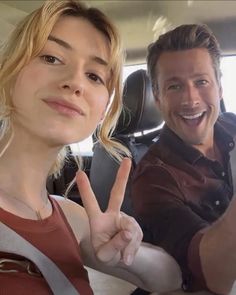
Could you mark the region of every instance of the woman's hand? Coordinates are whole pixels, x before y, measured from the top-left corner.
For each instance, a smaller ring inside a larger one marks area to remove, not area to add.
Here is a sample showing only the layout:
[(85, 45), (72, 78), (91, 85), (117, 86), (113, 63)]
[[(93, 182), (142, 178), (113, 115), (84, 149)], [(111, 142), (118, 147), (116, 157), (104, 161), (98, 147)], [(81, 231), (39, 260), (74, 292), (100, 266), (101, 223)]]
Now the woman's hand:
[(135, 255), (140, 245), (143, 235), (141, 229), (135, 219), (121, 212), (120, 209), (124, 198), (125, 190), (129, 175), (131, 165), (131, 161), (126, 157), (122, 162), (118, 171), (115, 182), (112, 189), (107, 210), (104, 212), (101, 211), (88, 179), (85, 173), (81, 171), (77, 173), (77, 178), (76, 176), (77, 183), (83, 203), (89, 219), (92, 245), (95, 251), (97, 258), (101, 261), (113, 265), (121, 261), (128, 265), (132, 264)]

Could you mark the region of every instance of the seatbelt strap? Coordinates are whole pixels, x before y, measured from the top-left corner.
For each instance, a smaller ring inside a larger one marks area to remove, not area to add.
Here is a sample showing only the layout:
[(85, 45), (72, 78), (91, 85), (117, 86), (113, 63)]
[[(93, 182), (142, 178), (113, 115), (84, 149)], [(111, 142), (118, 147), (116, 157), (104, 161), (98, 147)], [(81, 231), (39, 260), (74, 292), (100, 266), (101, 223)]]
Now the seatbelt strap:
[(233, 187), (233, 191), (235, 195), (236, 191), (236, 147), (229, 153), (230, 155), (230, 160), (231, 172)]
[[(233, 186), (233, 191), (235, 195), (236, 191), (236, 146), (230, 153), (230, 158), (231, 174)], [(235, 281), (231, 290), (229, 294), (230, 295), (235, 295), (236, 293), (236, 281)]]
[(17, 254), (29, 259), (38, 267), (53, 292), (54, 295), (79, 295), (79, 293), (68, 279), (58, 267), (55, 263), (29, 242), (22, 237), (12, 229), (0, 221), (0, 251), (5, 252)]

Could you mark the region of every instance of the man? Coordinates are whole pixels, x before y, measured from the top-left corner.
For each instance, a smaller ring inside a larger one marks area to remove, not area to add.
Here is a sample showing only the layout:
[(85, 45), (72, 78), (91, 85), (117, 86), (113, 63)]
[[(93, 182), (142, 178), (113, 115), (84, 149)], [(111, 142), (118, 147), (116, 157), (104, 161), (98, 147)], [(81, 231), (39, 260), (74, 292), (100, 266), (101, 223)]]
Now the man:
[(236, 126), (236, 116), (230, 113), (220, 114), (220, 103), (222, 96), (222, 92), (220, 80), (220, 50), (217, 40), (210, 30), (205, 25), (183, 25), (163, 35), (149, 47), (147, 62), (154, 93), (158, 107), (162, 112), (165, 123), (159, 139), (150, 149), (138, 166), (133, 180), (132, 197), (135, 211), (146, 232), (146, 240), (162, 247), (175, 257), (181, 267), (183, 274), (183, 289), (187, 291), (193, 291), (205, 289), (218, 294), (228, 294), (231, 289), (236, 278), (236, 201), (233, 197), (233, 187), (230, 163), (230, 152), (235, 149)]

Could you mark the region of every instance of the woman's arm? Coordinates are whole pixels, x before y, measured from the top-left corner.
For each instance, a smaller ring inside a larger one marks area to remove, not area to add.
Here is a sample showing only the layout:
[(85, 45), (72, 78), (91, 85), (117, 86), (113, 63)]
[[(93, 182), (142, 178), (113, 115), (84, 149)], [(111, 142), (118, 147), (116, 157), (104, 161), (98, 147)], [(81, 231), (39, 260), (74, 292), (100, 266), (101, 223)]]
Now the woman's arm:
[[(161, 248), (145, 243), (137, 243), (140, 246), (133, 260), (132, 264), (128, 265), (123, 262), (118, 250), (117, 251), (120, 260), (116, 259), (116, 261), (113, 260), (106, 262), (99, 260), (90, 239), (90, 228), (88, 216), (84, 208), (67, 199), (54, 196), (63, 210), (80, 245), (81, 253), (85, 265), (103, 272), (123, 279), (143, 289), (159, 292), (166, 292), (180, 288), (181, 282), (181, 274), (180, 269), (176, 261)], [(132, 218), (130, 219), (134, 222)]]
[(179, 267), (172, 257), (171, 257), (161, 249), (144, 243), (140, 246), (142, 238), (142, 232), (138, 224), (135, 219), (121, 212), (120, 209), (123, 199), (131, 163), (127, 158), (121, 164), (114, 184), (111, 192), (108, 207), (105, 212), (101, 212), (100, 208), (94, 195), (86, 175), (81, 171), (77, 176), (77, 182), (81, 196), (87, 215), (87, 224), (90, 224), (83, 233), (83, 237), (81, 241), (81, 249), (85, 263), (89, 266), (107, 273), (115, 275), (143, 288), (152, 291), (163, 292), (180, 288), (181, 280), (181, 273)]
[(179, 267), (175, 260), (161, 248), (142, 242), (131, 265), (127, 265), (121, 262), (120, 262), (113, 266), (103, 263), (97, 259), (95, 255), (90, 243), (87, 244), (83, 242), (81, 246), (82, 253), (85, 264), (88, 266), (103, 272), (123, 279), (143, 289), (153, 292), (166, 292), (180, 289), (182, 280), (181, 279), (181, 272)]

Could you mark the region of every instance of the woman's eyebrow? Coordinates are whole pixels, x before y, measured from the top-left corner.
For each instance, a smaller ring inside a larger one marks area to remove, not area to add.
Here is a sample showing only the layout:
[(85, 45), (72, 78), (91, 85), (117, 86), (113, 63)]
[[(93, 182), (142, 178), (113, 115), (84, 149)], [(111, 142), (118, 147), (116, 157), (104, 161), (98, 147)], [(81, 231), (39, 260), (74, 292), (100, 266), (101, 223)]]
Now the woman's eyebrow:
[[(67, 42), (52, 35), (49, 35), (48, 40), (55, 42), (59, 45), (68, 50), (73, 50), (73, 47), (68, 43)], [(106, 61), (102, 58), (98, 56), (91, 56), (91, 60), (92, 60), (97, 63), (101, 65), (108, 66), (108, 62)]]
[(106, 67), (108, 66), (108, 62), (101, 58), (97, 56), (91, 56), (91, 59), (95, 62)]
[(59, 45), (65, 48), (66, 49), (73, 50), (72, 46), (68, 43), (58, 38), (51, 35), (49, 35), (48, 40), (55, 42)]

